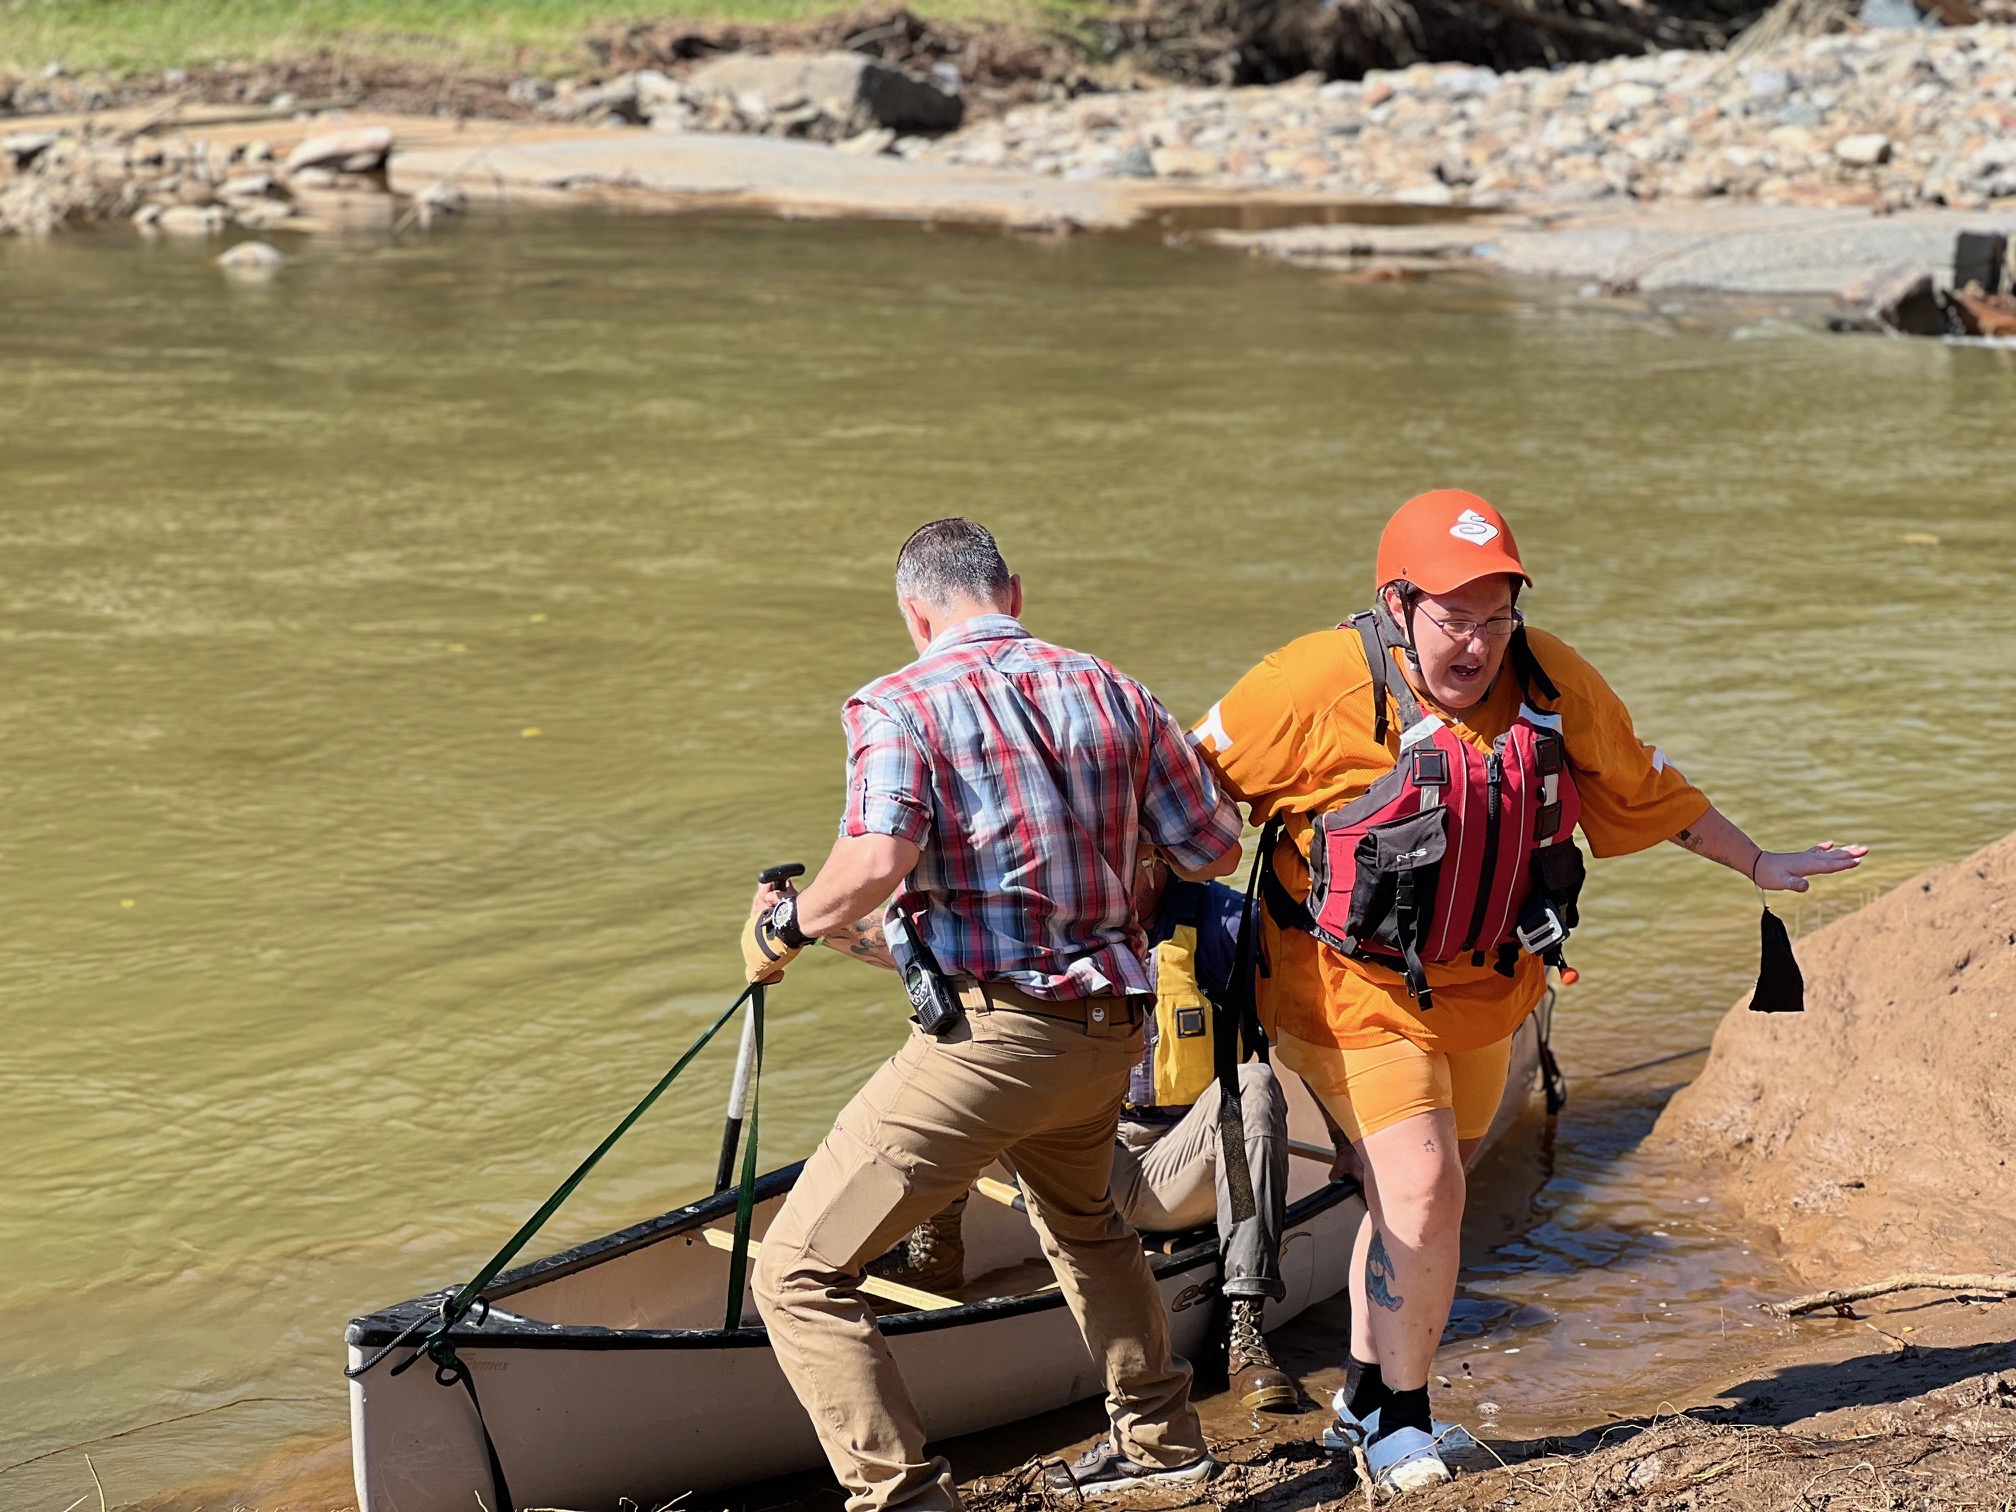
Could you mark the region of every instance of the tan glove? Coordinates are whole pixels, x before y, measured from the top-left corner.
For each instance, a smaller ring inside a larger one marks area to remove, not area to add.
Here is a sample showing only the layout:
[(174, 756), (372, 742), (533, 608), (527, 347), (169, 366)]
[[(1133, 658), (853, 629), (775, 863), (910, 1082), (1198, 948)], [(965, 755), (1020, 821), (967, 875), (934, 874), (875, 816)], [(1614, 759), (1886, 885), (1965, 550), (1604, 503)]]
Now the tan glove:
[(752, 984), (773, 984), (782, 980), (786, 966), (800, 954), (804, 946), (787, 946), (773, 928), (773, 910), (766, 909), (751, 915), (742, 933), (741, 943), (745, 964), (745, 979)]

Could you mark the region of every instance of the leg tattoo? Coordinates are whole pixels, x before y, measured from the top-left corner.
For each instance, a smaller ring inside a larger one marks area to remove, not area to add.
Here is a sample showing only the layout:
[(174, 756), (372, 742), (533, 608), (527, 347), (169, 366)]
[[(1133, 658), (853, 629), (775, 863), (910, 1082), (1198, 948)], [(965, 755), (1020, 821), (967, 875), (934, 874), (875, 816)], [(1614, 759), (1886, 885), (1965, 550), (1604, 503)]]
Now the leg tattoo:
[(1373, 1303), (1389, 1311), (1398, 1311), (1404, 1303), (1404, 1297), (1391, 1292), (1390, 1282), (1394, 1275), (1393, 1265), (1384, 1243), (1382, 1234), (1375, 1227), (1369, 1248), (1367, 1262), (1367, 1296)]

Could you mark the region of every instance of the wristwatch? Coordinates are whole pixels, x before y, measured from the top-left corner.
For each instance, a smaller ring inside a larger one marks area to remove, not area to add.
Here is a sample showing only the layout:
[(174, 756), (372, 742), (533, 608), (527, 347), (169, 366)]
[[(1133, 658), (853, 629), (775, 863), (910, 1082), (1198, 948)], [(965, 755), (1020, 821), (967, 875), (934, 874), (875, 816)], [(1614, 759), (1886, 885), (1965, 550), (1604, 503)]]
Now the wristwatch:
[(794, 893), (785, 897), (773, 907), (770, 916), (770, 928), (780, 942), (788, 948), (799, 949), (817, 943), (816, 938), (805, 935), (798, 926), (797, 918), (798, 898)]

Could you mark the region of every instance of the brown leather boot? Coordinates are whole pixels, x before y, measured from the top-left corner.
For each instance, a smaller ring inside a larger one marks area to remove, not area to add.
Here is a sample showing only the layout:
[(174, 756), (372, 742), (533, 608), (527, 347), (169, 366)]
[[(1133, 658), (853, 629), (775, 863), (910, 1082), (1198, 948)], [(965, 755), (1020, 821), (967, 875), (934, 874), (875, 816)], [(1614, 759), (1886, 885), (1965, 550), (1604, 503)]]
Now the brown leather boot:
[(932, 1292), (950, 1292), (963, 1285), (964, 1245), (961, 1231), (963, 1215), (969, 1194), (962, 1194), (937, 1214), (914, 1229), (886, 1253), (866, 1266), (868, 1273), (884, 1280)]
[(1228, 1375), (1232, 1389), (1247, 1410), (1293, 1411), (1299, 1403), (1300, 1392), (1293, 1380), (1274, 1362), (1261, 1335), (1262, 1300), (1250, 1298), (1234, 1298), (1230, 1307), (1231, 1315), (1228, 1348)]

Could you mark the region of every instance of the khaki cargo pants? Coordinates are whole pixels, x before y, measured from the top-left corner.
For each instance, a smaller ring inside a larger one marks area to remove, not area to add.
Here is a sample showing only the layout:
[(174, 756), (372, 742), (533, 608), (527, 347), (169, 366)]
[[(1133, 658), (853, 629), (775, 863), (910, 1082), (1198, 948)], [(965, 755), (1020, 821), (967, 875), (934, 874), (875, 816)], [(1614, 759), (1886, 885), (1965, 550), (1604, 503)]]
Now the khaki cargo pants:
[[(947, 1460), (925, 1455), (923, 1424), (858, 1284), (866, 1263), (969, 1186), (989, 1162), (1005, 1154), (1020, 1178), (1032, 1223), (1094, 1360), (1104, 1368), (1109, 1415), (1121, 1450), (1140, 1463), (1171, 1467), (1194, 1460), (1205, 1448), (1199, 1421), (1188, 1401), (1190, 1367), (1171, 1355), (1166, 1318), (1139, 1240), (1115, 1213), (1108, 1191), (1116, 1127), (1129, 1071), (1144, 1050), (1139, 1022), (1118, 998), (1091, 999), (1082, 1005), (1041, 1003), (990, 985), (986, 998), (969, 989), (967, 1015), (944, 1039), (913, 1035), (840, 1113), (835, 1129), (815, 1152), (765, 1236), (755, 1269), (755, 1297), (781, 1366), (810, 1417), (852, 1512), (955, 1512), (961, 1505)], [(1024, 1008), (1077, 1016), (1076, 1021), (1040, 1016)]]

